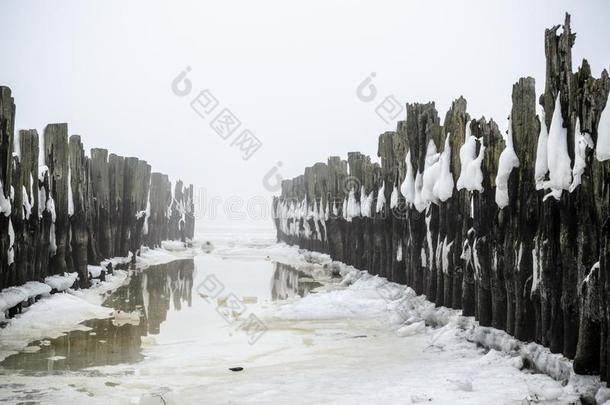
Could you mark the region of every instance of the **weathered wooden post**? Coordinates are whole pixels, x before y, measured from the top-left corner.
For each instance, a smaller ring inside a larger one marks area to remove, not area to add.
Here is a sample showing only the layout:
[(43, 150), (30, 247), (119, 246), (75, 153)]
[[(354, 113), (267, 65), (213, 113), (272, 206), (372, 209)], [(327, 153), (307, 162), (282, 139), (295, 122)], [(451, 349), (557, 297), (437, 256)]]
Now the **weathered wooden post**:
[[(576, 247), (576, 238), (577, 230), (574, 200), (570, 193), (565, 192), (569, 186), (564, 178), (560, 179), (561, 169), (566, 166), (564, 160), (568, 160), (568, 169), (574, 156), (574, 126), (571, 103), (574, 99), (574, 88), (572, 82), (572, 73), (571, 50), (575, 37), (570, 28), (570, 18), (567, 14), (561, 35), (556, 35), (559, 25), (545, 31), (546, 77), (545, 91), (541, 98), (549, 131), (549, 143), (555, 131), (558, 138), (565, 138), (566, 145), (561, 145), (556, 153), (549, 157), (549, 163), (555, 162), (557, 174), (553, 175), (553, 168), (549, 165), (550, 172), (549, 181), (553, 187), (544, 187), (553, 189), (554, 198), (558, 200), (559, 234), (551, 236), (549, 248), (558, 253), (555, 259), (562, 276), (560, 285), (557, 279), (557, 271), (554, 275), (554, 287), (560, 289), (553, 294), (559, 295), (560, 309), (561, 325), (554, 324), (555, 328), (561, 327), (563, 331), (552, 330), (553, 341), (550, 350), (557, 350), (556, 345), (561, 344), (560, 350), (567, 358), (574, 358), (578, 336), (578, 300), (574, 286), (577, 282)], [(543, 216), (553, 208), (543, 205)], [(556, 335), (560, 335), (561, 342), (559, 342)], [(557, 308), (552, 309), (557, 313)]]
[(319, 250), (324, 253), (328, 253), (327, 233), (325, 216), (326, 218), (326, 208), (329, 204), (328, 191), (328, 178), (329, 172), (327, 164), (319, 162), (314, 164), (313, 168), (315, 180), (315, 188), (314, 192), (316, 200), (314, 206), (318, 208), (317, 221), (320, 234), (320, 239), (318, 242)]
[(12, 157), (14, 130), (15, 108), (14, 100), (11, 94), (10, 88), (4, 86), (0, 86), (0, 194), (0, 252), (2, 252), (2, 260), (0, 260), (0, 288), (8, 287), (8, 281), (9, 269), (14, 258), (8, 253), (14, 240), (12, 234), (12, 226), (10, 217), (11, 213), (11, 205), (10, 201), (12, 177)]
[(123, 201), (121, 228), (121, 241), (119, 254), (122, 256), (126, 256), (129, 254), (131, 246), (131, 238), (136, 235), (130, 234), (134, 226), (136, 211), (136, 175), (139, 158), (131, 157), (127, 157), (124, 162), (123, 191)]
[[(132, 229), (130, 230), (131, 238), (131, 251), (134, 255), (139, 251), (142, 241), (142, 234), (145, 222), (147, 219), (147, 212), (150, 184), (151, 167), (145, 162), (147, 161), (139, 160), (136, 168), (134, 190), (135, 217), (132, 223)], [(185, 241), (183, 231), (179, 236), (181, 241)], [(184, 213), (184, 202), (182, 202), (182, 213)], [(183, 228), (184, 226), (183, 219), (181, 218)]]
[(520, 79), (513, 87), (512, 99), (513, 103), (510, 124), (512, 128), (512, 139), (516, 155), (519, 161), (519, 166), (510, 174), (516, 178), (515, 195), (509, 195), (509, 199), (515, 199), (514, 210), (511, 219), (515, 226), (515, 233), (510, 236), (514, 242), (514, 249), (517, 253), (516, 271), (514, 279), (515, 287), (515, 323), (514, 336), (525, 341), (533, 340), (535, 333), (535, 324), (534, 309), (530, 297), (533, 272), (533, 256), (527, 253), (534, 251), (534, 239), (538, 223), (538, 202), (535, 190), (535, 170), (537, 135), (540, 131), (539, 122), (536, 117), (535, 97), (535, 83), (533, 78), (529, 77)]
[(26, 264), (26, 257), (22, 252), (24, 240), (24, 223), (25, 219), (23, 209), (23, 198), (20, 159), (16, 154), (12, 156), (11, 185), (12, 210), (10, 218), (10, 226), (9, 231), (12, 235), (12, 243), (9, 249), (8, 256), (8, 260), (13, 263), (9, 266), (8, 285), (14, 286), (23, 284), (26, 280), (24, 271)]
[[(328, 158), (329, 178), (329, 191), (330, 215), (326, 225), (328, 232), (328, 237), (329, 251), (332, 256), (338, 258), (335, 260), (343, 261), (345, 257), (345, 220), (341, 217), (344, 215), (343, 211), (342, 204), (346, 196), (345, 188), (347, 173), (347, 162), (336, 155)], [(300, 201), (298, 194), (296, 198)]]
[(86, 161), (82, 142), (80, 136), (76, 135), (71, 135), (69, 142), (69, 152), (70, 160), (69, 162), (70, 192), (67, 197), (72, 200), (68, 202), (71, 228), (72, 259), (74, 267), (79, 276), (79, 283), (81, 287), (88, 287), (90, 283), (87, 267), (88, 261), (88, 250), (89, 236), (87, 230), (87, 219), (86, 215), (87, 203), (87, 189), (90, 183), (86, 165)]
[(175, 183), (173, 197), (171, 208), (171, 214), (169, 220), (169, 229), (170, 233), (169, 238), (173, 240), (182, 239), (180, 230), (182, 215), (183, 188), (183, 184), (181, 180), (179, 180)]
[(23, 238), (21, 253), (25, 258), (22, 270), (24, 272), (26, 280), (38, 280), (38, 273), (36, 270), (36, 255), (39, 227), (40, 229), (40, 222), (38, 214), (39, 205), (38, 204), (38, 161), (39, 149), (38, 135), (36, 130), (19, 130), (20, 153), (21, 152), (20, 162), (23, 198), (24, 225)]
[(185, 228), (186, 238), (192, 240), (194, 239), (195, 217), (194, 194), (194, 188), (192, 183), (186, 188), (185, 199)]
[[(427, 256), (424, 249), (427, 231), (425, 205), (421, 200), (421, 188), (427, 148), (426, 138), (429, 131), (438, 132), (437, 127), (440, 131), (439, 120), (433, 103), (423, 104), (414, 103), (406, 105), (407, 113), (406, 126), (402, 129), (406, 132), (408, 148), (408, 152), (405, 159), (406, 163), (405, 180), (401, 186), (402, 192), (408, 205), (406, 238), (405, 243), (407, 261), (406, 266), (406, 282), (409, 286), (415, 284), (419, 274), (423, 273), (423, 268), (427, 266)], [(434, 277), (431, 273), (429, 277), (428, 290), (429, 296), (438, 299), (436, 288), (438, 284), (437, 280), (431, 281)]]
[(96, 205), (95, 213), (96, 217), (95, 238), (97, 245), (97, 251), (101, 257), (110, 257), (111, 250), (110, 246), (112, 242), (111, 237), (110, 214), (109, 210), (110, 200), (110, 193), (109, 189), (110, 185), (109, 176), (108, 153), (107, 149), (97, 148), (91, 149), (91, 177), (93, 197)]
[(51, 203), (47, 202), (47, 208), (51, 211), (52, 221), (50, 232), (50, 248), (51, 254), (50, 265), (50, 274), (62, 274), (71, 270), (68, 264), (70, 248), (68, 242), (69, 225), (68, 208), (68, 191), (69, 187), (68, 176), (69, 167), (68, 132), (67, 123), (48, 124), (44, 130), (45, 162), (49, 172), (50, 190), (50, 199)]
[[(481, 326), (493, 326), (500, 329), (504, 329), (506, 324), (506, 294), (502, 269), (497, 266), (497, 256), (494, 260), (494, 249), (496, 238), (493, 231), (496, 227), (495, 220), (498, 209), (495, 199), (495, 177), (498, 169), (499, 157), (504, 144), (501, 134), (496, 123), (491, 119), (488, 123), (484, 118), (471, 121), (470, 127), (471, 135), (480, 140), (477, 144), (477, 156), (481, 153), (481, 149), (484, 145), (483, 156), (480, 166), (482, 177), (481, 190), (472, 190), (472, 220), (473, 240), (471, 252), (472, 256), (477, 255), (471, 262), (474, 267), (476, 284), (476, 317)], [(468, 300), (465, 289), (463, 302)]]
[(109, 198), (109, 203), (108, 210), (109, 214), (110, 240), (109, 253), (111, 257), (118, 255), (120, 251), (121, 233), (121, 226), (123, 206), (124, 178), (124, 165), (125, 161), (124, 157), (111, 153), (108, 159)]
[[(603, 263), (604, 255), (607, 255), (607, 228), (610, 215), (610, 203), (608, 173), (608, 162), (600, 162), (594, 157), (593, 139), (598, 140), (598, 126), (603, 110), (608, 108), (608, 94), (610, 90), (610, 79), (606, 70), (602, 72), (601, 78), (593, 79), (588, 62), (584, 59), (582, 65), (572, 79), (576, 89), (576, 100), (572, 103), (577, 122), (575, 133), (575, 157), (573, 174), (582, 176), (572, 180), (570, 191), (574, 196), (578, 221), (577, 248), (579, 315), (579, 329), (578, 342), (574, 360), (574, 371), (580, 374), (601, 374), (602, 380), (607, 381), (607, 326), (605, 322), (605, 315), (607, 308), (604, 285), (608, 270), (607, 263)], [(602, 178), (605, 165), (606, 179)]]
[[(447, 242), (447, 268), (443, 267), (443, 305), (457, 309), (462, 308), (462, 292), (464, 264), (461, 258), (464, 239), (468, 229), (465, 220), (470, 210), (470, 200), (466, 188), (454, 192), (454, 196), (441, 205), (439, 228), (445, 235)], [(460, 149), (465, 141), (465, 132), (466, 124), (470, 119), (466, 111), (467, 101), (461, 97), (452, 102), (451, 107), (445, 117), (443, 128), (445, 134), (451, 134), (449, 143), (451, 150), (450, 169), (456, 184), (461, 172)], [(463, 311), (467, 313), (475, 315), (469, 311)]]

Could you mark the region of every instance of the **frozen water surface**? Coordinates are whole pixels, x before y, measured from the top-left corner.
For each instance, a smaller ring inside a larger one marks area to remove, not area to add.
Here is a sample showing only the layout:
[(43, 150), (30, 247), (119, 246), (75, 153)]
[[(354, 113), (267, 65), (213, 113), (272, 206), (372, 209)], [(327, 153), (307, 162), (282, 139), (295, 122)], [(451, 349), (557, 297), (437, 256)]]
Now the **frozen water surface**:
[[(103, 301), (108, 314), (87, 320), (61, 336), (34, 339), (18, 353), (6, 356), (0, 365), (0, 401), (11, 403), (190, 404), (349, 404), (372, 403), (402, 404), (419, 403), (446, 404), (471, 404), (572, 403), (576, 398), (571, 390), (546, 376), (523, 371), (519, 359), (493, 350), (488, 352), (463, 338), (457, 325), (449, 324), (441, 328), (425, 327), (422, 320), (398, 311), (384, 280), (376, 277), (354, 279), (351, 273), (322, 255), (299, 252), (296, 248), (274, 244), (272, 238), (241, 236), (238, 240), (228, 237), (212, 238), (213, 252), (198, 251), (196, 257), (148, 267), (145, 271), (131, 272), (122, 285)], [(53, 306), (53, 298), (35, 305)], [(4, 334), (10, 337), (10, 324)], [(230, 371), (239, 366), (243, 371)]]

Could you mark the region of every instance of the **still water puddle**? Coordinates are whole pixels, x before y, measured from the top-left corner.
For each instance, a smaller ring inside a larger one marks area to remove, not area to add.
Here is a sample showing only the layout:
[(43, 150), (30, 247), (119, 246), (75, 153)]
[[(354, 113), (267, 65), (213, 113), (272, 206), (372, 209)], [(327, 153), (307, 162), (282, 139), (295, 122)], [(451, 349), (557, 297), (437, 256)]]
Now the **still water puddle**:
[[(143, 346), (150, 339), (154, 339), (169, 333), (176, 322), (199, 322), (196, 309), (201, 303), (196, 290), (202, 275), (197, 275), (195, 260), (187, 259), (150, 267), (146, 271), (132, 273), (127, 284), (122, 286), (106, 299), (103, 305), (115, 309), (113, 316), (106, 319), (95, 319), (83, 322), (84, 330), (76, 330), (54, 339), (35, 341), (20, 353), (8, 357), (0, 363), (0, 369), (20, 371), (26, 373), (58, 373), (95, 367), (137, 363), (144, 360)], [(257, 288), (253, 299), (278, 301), (307, 295), (322, 284), (313, 280), (305, 273), (283, 263), (259, 261), (259, 266), (272, 267), (272, 276), (267, 288)], [(233, 260), (233, 266), (239, 266), (240, 260)], [(162, 330), (162, 324), (172, 325)], [(180, 328), (184, 334), (188, 328)], [(198, 333), (193, 328), (191, 334)], [(261, 274), (249, 274), (256, 277)], [(204, 273), (210, 269), (203, 268)]]

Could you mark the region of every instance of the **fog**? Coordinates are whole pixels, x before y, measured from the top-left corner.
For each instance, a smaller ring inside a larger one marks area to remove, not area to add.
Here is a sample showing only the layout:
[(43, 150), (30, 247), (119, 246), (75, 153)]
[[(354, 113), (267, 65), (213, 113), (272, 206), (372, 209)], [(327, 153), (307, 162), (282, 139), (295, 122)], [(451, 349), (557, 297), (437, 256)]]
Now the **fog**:
[[(40, 134), (47, 123), (68, 122), (70, 134), (81, 134), (86, 147), (104, 147), (115, 153), (145, 159), (157, 170), (196, 186), (199, 225), (271, 226), (269, 218), (259, 219), (261, 207), (269, 205), (278, 174), (286, 179), (302, 173), (305, 167), (333, 155), (346, 156), (348, 151), (360, 151), (376, 158), (377, 138), (381, 132), (395, 129), (395, 122), (386, 123), (374, 110), (383, 99), (390, 96), (403, 103), (435, 101), (442, 118), (454, 98), (464, 95), (471, 117), (493, 117), (504, 129), (510, 108), (512, 85), (522, 76), (535, 76), (538, 95), (544, 86), (544, 29), (563, 22), (565, 10), (572, 14), (572, 27), (577, 36), (573, 54), (575, 70), (585, 56), (597, 77), (609, 65), (610, 2), (600, 1), (459, 1), (314, 1), (302, 2), (260, 1), (171, 2), (131, 1), (4, 1), (0, 7), (3, 19), (0, 29), (2, 41), (1, 84), (11, 86), (17, 106), (16, 129), (37, 128)], [(226, 107), (241, 124), (231, 135), (219, 134), (211, 126), (215, 116)], [(262, 144), (247, 160), (235, 140), (247, 128)], [(198, 113), (190, 105), (203, 90), (216, 107), (209, 115)], [(371, 102), (357, 97), (357, 88), (369, 76), (378, 93)], [(171, 87), (174, 79), (185, 70), (192, 89)], [(269, 172), (281, 162), (278, 172)]]

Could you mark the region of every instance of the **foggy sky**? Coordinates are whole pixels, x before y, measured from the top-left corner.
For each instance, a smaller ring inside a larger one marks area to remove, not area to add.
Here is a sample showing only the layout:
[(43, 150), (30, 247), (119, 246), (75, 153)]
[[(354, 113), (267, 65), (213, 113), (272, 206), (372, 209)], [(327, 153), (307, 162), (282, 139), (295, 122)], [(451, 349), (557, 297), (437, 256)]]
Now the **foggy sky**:
[[(211, 198), (220, 201), (216, 222), (226, 223), (226, 204), (269, 201), (271, 193), (262, 186), (263, 176), (279, 161), (283, 162), (279, 172), (285, 179), (302, 173), (305, 167), (335, 154), (345, 157), (348, 151), (360, 151), (376, 158), (378, 134), (395, 128), (395, 123), (387, 124), (375, 113), (375, 107), (385, 96), (393, 96), (402, 103), (435, 101), (442, 120), (452, 100), (462, 95), (468, 100), (468, 111), (472, 117), (493, 117), (504, 130), (510, 109), (512, 85), (522, 76), (535, 77), (538, 96), (544, 84), (544, 29), (563, 22), (565, 11), (572, 13), (572, 27), (577, 36), (573, 52), (574, 69), (587, 57), (595, 76), (610, 65), (610, 5), (609, 1), (316, 1), (243, 1), (200, 2), (103, 1), (2, 1), (0, 84), (11, 86), (17, 107), (16, 129), (37, 128), (40, 134), (47, 123), (68, 122), (70, 134), (81, 134), (86, 148), (103, 147), (114, 153), (146, 159), (154, 169), (193, 184), (207, 203), (201, 208), (208, 223)], [(189, 104), (205, 88), (220, 102), (214, 114), (227, 107), (242, 123), (236, 134), (247, 127), (263, 145), (248, 161), (229, 139), (224, 141), (210, 126), (213, 116), (201, 118)], [(172, 80), (188, 66), (192, 92), (181, 98), (171, 90)], [(373, 72), (377, 98), (366, 103), (356, 96), (356, 87)], [(249, 220), (254, 225), (269, 225), (268, 221)]]

